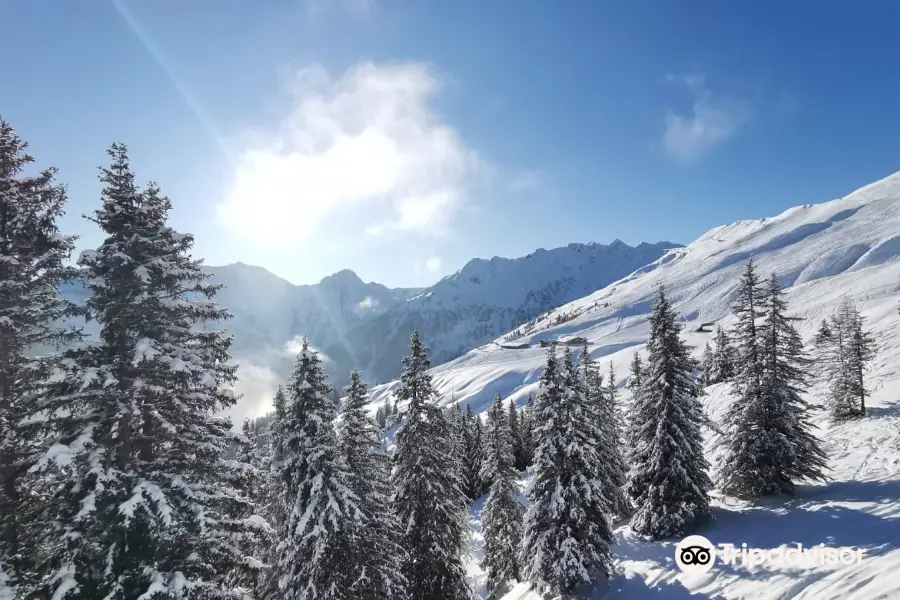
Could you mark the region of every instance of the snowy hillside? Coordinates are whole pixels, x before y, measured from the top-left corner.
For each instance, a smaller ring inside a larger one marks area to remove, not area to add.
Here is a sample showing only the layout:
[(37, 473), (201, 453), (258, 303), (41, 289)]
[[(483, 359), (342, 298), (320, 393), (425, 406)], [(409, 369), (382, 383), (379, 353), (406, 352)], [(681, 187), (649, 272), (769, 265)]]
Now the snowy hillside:
[[(656, 288), (663, 284), (685, 323), (685, 338), (699, 351), (712, 334), (697, 331), (703, 323), (731, 324), (730, 309), (742, 264), (752, 255), (762, 276), (777, 272), (785, 286), (792, 314), (806, 319), (798, 327), (808, 340), (822, 318), (830, 314), (847, 295), (857, 303), (879, 343), (879, 352), (867, 381), (873, 392), (870, 415), (864, 420), (839, 426), (829, 426), (822, 411), (814, 417), (829, 455), (832, 482), (801, 488), (796, 499), (743, 506), (728, 498), (716, 503), (716, 521), (701, 533), (713, 541), (769, 548), (795, 543), (863, 547), (867, 553), (861, 567), (821, 567), (809, 571), (762, 569), (746, 573), (735, 567), (716, 567), (708, 575), (683, 576), (674, 564), (674, 543), (646, 543), (632, 538), (626, 528), (619, 528), (616, 550), (620, 574), (606, 598), (683, 597), (861, 599), (900, 597), (900, 582), (890, 574), (900, 568), (900, 313), (900, 174), (895, 174), (836, 201), (793, 208), (771, 219), (738, 222), (713, 229), (685, 248), (673, 249), (654, 262), (596, 292), (561, 307), (432, 371), (442, 402), (468, 402), (476, 412), (485, 410), (495, 392), (523, 401), (529, 392), (535, 392), (546, 352), (538, 342), (578, 335), (590, 341), (593, 358), (612, 362), (623, 386), (630, 356), (641, 350), (647, 336), (647, 313)], [(712, 418), (719, 421), (729, 401), (727, 385), (711, 386), (704, 401)], [(507, 596), (505, 600), (539, 600), (522, 586)], [(396, 383), (374, 389), (373, 406), (384, 400)], [(824, 387), (813, 387), (808, 400), (820, 406)]]

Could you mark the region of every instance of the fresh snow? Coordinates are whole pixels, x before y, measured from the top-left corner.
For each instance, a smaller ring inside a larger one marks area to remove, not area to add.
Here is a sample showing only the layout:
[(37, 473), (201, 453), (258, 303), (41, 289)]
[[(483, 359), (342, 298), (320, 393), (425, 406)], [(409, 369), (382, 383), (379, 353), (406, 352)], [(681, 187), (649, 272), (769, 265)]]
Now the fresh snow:
[[(763, 279), (774, 271), (785, 285), (790, 314), (804, 318), (797, 327), (808, 343), (822, 319), (831, 314), (845, 296), (855, 301), (878, 343), (878, 354), (867, 377), (869, 416), (838, 426), (829, 424), (822, 403), (827, 387), (818, 377), (806, 398), (817, 408), (813, 419), (829, 459), (829, 483), (799, 487), (796, 497), (767, 499), (751, 505), (714, 495), (714, 522), (697, 532), (713, 541), (769, 549), (785, 545), (852, 547), (866, 550), (861, 566), (822, 566), (806, 569), (759, 567), (752, 570), (718, 564), (709, 574), (686, 576), (674, 565), (675, 540), (649, 543), (635, 538), (624, 524), (617, 527), (615, 553), (618, 572), (604, 598), (732, 598), (844, 600), (900, 597), (900, 514), (900, 344), (900, 174), (895, 174), (836, 201), (793, 208), (776, 217), (716, 227), (686, 247), (670, 250), (659, 259), (596, 292), (561, 307), (523, 327), (516, 335), (502, 336), (430, 371), (442, 404), (470, 404), (475, 412), (486, 411), (496, 391), (523, 406), (528, 393), (536, 391), (546, 352), (538, 343), (568, 336), (584, 336), (604, 372), (611, 361), (617, 373), (626, 374), (634, 351), (644, 352), (650, 301), (661, 283), (685, 324), (684, 337), (698, 356), (714, 333), (696, 331), (703, 322), (732, 326), (731, 307), (740, 273), (752, 256)], [(710, 386), (703, 401), (711, 418), (719, 423), (731, 399), (727, 383)], [(398, 385), (393, 382), (373, 388), (371, 409), (373, 413)], [(542, 600), (522, 584), (502, 600)], [(468, 570), (477, 583), (483, 577), (477, 569), (480, 539), (477, 534)], [(720, 456), (709, 432), (705, 445), (715, 471)], [(502, 348), (500, 344), (513, 340), (532, 345), (523, 349)], [(478, 531), (478, 504), (473, 508), (473, 527)]]

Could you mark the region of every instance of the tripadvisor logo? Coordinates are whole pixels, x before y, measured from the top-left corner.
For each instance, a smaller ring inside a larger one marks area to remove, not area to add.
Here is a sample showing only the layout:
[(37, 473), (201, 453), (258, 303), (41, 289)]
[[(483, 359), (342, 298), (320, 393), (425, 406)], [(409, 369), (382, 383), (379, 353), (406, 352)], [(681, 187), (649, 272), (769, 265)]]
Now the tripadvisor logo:
[(791, 547), (781, 546), (774, 548), (754, 548), (745, 543), (738, 545), (727, 543), (714, 544), (704, 536), (692, 535), (680, 541), (676, 547), (675, 560), (681, 571), (690, 574), (702, 574), (710, 571), (718, 559), (722, 564), (752, 569), (764, 565), (775, 567), (811, 568), (828, 565), (841, 566), (861, 565), (865, 552), (865, 548), (841, 547), (826, 547), (823, 543), (808, 548), (799, 543)]
[(675, 556), (676, 565), (685, 573), (698, 574), (710, 571), (715, 564), (716, 554), (714, 545), (707, 538), (697, 535), (691, 535), (680, 541), (676, 547)]

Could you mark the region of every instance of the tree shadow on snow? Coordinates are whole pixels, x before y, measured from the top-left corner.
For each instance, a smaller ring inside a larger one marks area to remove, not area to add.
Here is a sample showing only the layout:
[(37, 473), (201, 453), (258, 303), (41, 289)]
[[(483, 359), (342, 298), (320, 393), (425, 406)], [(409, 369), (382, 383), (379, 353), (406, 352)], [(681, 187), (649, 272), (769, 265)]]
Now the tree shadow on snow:
[(879, 419), (900, 417), (900, 403), (896, 403), (884, 406), (880, 406), (868, 407), (866, 411), (866, 418), (874, 418)]
[(692, 592), (676, 581), (659, 583), (655, 585), (646, 583), (641, 576), (633, 576), (629, 578), (620, 576), (613, 579), (605, 590), (600, 590), (595, 596), (587, 596), (584, 600), (646, 600), (652, 598), (658, 598), (662, 600), (701, 600), (713, 598), (709, 595), (699, 592)]
[(869, 557), (900, 548), (900, 519), (889, 514), (881, 515), (865, 510), (827, 503), (848, 502), (871, 503), (878, 505), (896, 502), (900, 499), (900, 481), (851, 482), (835, 482), (822, 486), (809, 486), (800, 489), (798, 496), (780, 507), (751, 508), (740, 511), (714, 510), (715, 521), (698, 533), (707, 537), (715, 543), (747, 544), (752, 547), (769, 548), (800, 543), (806, 548), (821, 544), (832, 547), (847, 547), (864, 548)]
[(896, 503), (900, 510), (900, 480), (877, 480), (873, 481), (833, 481), (823, 485), (798, 486), (798, 495), (791, 501), (842, 502), (868, 502), (879, 504)]

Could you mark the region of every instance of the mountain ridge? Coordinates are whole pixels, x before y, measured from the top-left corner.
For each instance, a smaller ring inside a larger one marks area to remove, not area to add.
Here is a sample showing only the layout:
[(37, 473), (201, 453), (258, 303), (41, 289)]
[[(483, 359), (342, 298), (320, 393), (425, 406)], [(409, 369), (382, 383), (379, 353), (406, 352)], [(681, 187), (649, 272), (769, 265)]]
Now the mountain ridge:
[[(271, 367), (281, 377), (288, 376), (290, 360), (281, 349), (294, 338), (307, 333), (315, 346), (329, 359), (333, 375), (341, 379), (352, 368), (360, 368), (371, 382), (398, 374), (403, 349), (413, 327), (421, 327), (424, 340), (437, 351), (435, 361), (448, 360), (496, 335), (515, 319), (521, 320), (593, 290), (651, 260), (677, 244), (669, 242), (641, 243), (633, 247), (615, 239), (610, 245), (572, 243), (559, 248), (536, 250), (524, 257), (512, 258), (499, 257), (470, 259), (461, 269), (424, 288), (390, 288), (374, 282), (364, 283), (355, 272), (347, 268), (322, 278), (318, 284), (293, 284), (263, 268), (242, 263), (204, 267), (218, 283), (226, 284), (218, 300), (235, 315), (227, 326), (235, 333), (234, 352), (239, 358)], [(459, 339), (444, 340), (449, 335)]]

